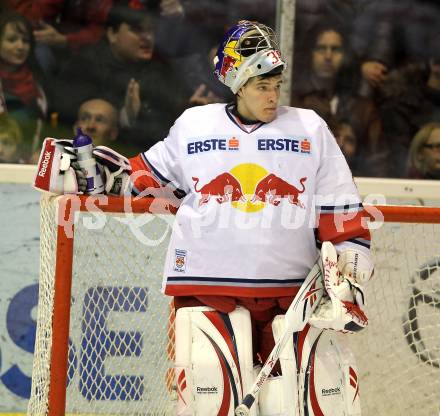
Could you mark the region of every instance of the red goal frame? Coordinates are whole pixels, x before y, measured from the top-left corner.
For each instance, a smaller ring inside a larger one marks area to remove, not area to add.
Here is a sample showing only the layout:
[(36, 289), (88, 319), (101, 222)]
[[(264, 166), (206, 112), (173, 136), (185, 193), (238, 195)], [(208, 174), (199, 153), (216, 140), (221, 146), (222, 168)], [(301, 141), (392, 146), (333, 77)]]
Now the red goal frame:
[[(48, 416), (57, 416), (65, 414), (66, 398), (66, 388), (68, 365), (68, 345), (70, 318), (70, 301), (71, 295), (74, 236), (74, 211), (124, 212), (125, 203), (130, 203), (131, 213), (151, 213), (153, 198), (144, 198), (140, 199), (105, 196), (87, 196), (65, 195), (58, 198), (59, 209), (58, 214), (57, 237), (57, 259), (64, 259), (61, 261), (57, 261), (55, 267), (55, 293), (53, 315), (53, 338), (50, 362), (51, 373), (50, 378)], [(366, 210), (374, 221), (374, 210), (378, 210), (383, 216), (385, 222), (418, 223), (440, 223), (440, 208), (420, 206), (387, 206), (365, 205)], [(163, 213), (172, 214), (165, 201), (154, 205), (154, 213)], [(157, 207), (163, 207), (163, 211), (159, 212)]]

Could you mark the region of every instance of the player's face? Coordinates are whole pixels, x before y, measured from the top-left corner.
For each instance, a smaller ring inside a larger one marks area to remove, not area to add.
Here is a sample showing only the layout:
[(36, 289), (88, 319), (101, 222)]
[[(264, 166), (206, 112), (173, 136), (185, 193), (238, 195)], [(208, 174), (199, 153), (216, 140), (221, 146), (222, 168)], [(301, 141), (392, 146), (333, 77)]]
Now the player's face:
[(29, 37), (25, 35), (24, 30), (20, 30), (20, 28), (14, 24), (10, 23), (7, 23), (1, 36), (0, 43), (0, 58), (7, 64), (13, 66), (19, 66), (23, 64), (28, 57), (30, 49), (30, 44)]
[(280, 95), (280, 89), (282, 82), (282, 75), (277, 75), (268, 78), (256, 77), (251, 78), (240, 90), (238, 93), (238, 112), (244, 117), (250, 120), (256, 120), (268, 123), (272, 121), (276, 118), (278, 103)]
[(126, 23), (122, 23), (116, 32), (109, 28), (108, 36), (113, 53), (119, 58), (125, 61), (134, 62), (143, 61), (147, 61), (152, 58), (154, 45), (154, 36), (152, 28), (135, 28)]
[(440, 129), (434, 129), (428, 139), (424, 145), (421, 150), (421, 157), (423, 160), (428, 172), (438, 174), (440, 174)]
[(106, 141), (115, 139), (117, 134), (116, 121), (117, 114), (115, 109), (106, 101), (96, 99), (98, 100), (91, 100), (84, 103), (80, 108), (78, 114), (78, 119), (74, 127), (80, 127), (82, 131), (93, 139), (94, 145), (103, 145)]
[(343, 41), (342, 37), (339, 33), (332, 31), (327, 32), (324, 32), (318, 37), (317, 42), (314, 48), (312, 58), (312, 65), (314, 73), (321, 78), (334, 78), (342, 66), (343, 56)]

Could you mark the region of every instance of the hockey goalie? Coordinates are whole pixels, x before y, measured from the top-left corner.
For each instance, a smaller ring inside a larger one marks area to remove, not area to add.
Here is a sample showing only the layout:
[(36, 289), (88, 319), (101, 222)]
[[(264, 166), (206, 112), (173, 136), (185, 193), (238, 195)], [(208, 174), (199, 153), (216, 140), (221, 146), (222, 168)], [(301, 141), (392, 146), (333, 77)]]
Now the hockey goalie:
[(216, 77), (235, 94), (235, 100), (227, 104), (217, 103), (188, 109), (176, 120), (167, 137), (136, 157), (128, 159), (108, 148), (93, 147), (92, 140), (79, 133), (74, 140), (46, 139), (35, 181), (36, 188), (53, 193), (100, 193), (170, 198), (178, 208), (164, 266), (163, 293), (173, 297), (176, 310), (175, 386), (178, 398), (176, 408), (177, 415), (323, 415), (360, 415), (359, 384), (355, 360), (346, 343), (346, 334), (363, 330), (369, 322), (365, 313), (363, 289), (373, 274), (367, 217), (346, 161), (326, 123), (314, 111), (278, 105), (285, 64), (273, 29), (256, 22), (240, 21), (225, 34), (214, 61)]

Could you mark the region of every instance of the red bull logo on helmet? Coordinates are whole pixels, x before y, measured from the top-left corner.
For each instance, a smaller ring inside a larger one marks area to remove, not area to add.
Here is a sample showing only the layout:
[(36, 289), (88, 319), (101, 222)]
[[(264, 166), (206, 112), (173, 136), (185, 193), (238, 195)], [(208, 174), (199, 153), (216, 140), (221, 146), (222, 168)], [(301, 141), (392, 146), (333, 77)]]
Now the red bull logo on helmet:
[(300, 200), (301, 195), (306, 189), (307, 176), (299, 179), (297, 184), (291, 183), (273, 173), (268, 172), (266, 169), (259, 165), (251, 163), (245, 163), (236, 166), (228, 172), (224, 172), (218, 175), (213, 179), (206, 181), (204, 185), (200, 186), (200, 178), (195, 176), (192, 178), (194, 182), (194, 189), (196, 193), (200, 194), (199, 206), (206, 204), (213, 200), (218, 204), (229, 203), (235, 208), (247, 212), (256, 212), (270, 205), (277, 207), (284, 201), (289, 204), (304, 208), (304, 204)]
[(232, 69), (237, 61), (236, 59), (230, 56), (226, 55), (223, 60), (222, 66), (220, 70), (220, 75), (224, 78), (225, 78), (227, 73)]

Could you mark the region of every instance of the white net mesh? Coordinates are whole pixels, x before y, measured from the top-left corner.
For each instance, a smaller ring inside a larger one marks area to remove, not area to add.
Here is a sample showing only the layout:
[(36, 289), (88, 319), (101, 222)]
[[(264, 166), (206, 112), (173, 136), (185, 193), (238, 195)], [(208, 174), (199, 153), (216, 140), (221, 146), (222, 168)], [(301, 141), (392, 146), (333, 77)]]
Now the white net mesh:
[(56, 211), (56, 204), (51, 203), (48, 199), (42, 198), (41, 203), (40, 226), (40, 267), (39, 294), (39, 304), (37, 318), (37, 335), (34, 354), (32, 378), (32, 391), (28, 407), (29, 415), (42, 415), (46, 414), (48, 403), (50, 368), (50, 361), (52, 330), (52, 316), (54, 289), (55, 262), (56, 248), (56, 232), (57, 226), (54, 220)]
[[(167, 352), (170, 335), (170, 300), (160, 292), (164, 260), (168, 239), (168, 222), (151, 214), (142, 214), (144, 226), (137, 224), (138, 238), (128, 229), (126, 216), (118, 214), (100, 214), (78, 213), (75, 223), (69, 343), (68, 383), (66, 399), (66, 410), (68, 414), (143, 415), (171, 415), (174, 397), (168, 380), (172, 363)], [(42, 266), (40, 281), (39, 322), (33, 379), (32, 398), (28, 410), (29, 414), (45, 414), (47, 404), (49, 356), (50, 352), (52, 287), (45, 288), (53, 281), (55, 259), (53, 246), (56, 240), (54, 203), (44, 201), (42, 205), (42, 221), (48, 228), (42, 230), (42, 235), (51, 234), (51, 245), (42, 242)], [(140, 240), (142, 233), (152, 243), (146, 246)]]
[(389, 223), (373, 233), (373, 254), (376, 267), (375, 275), (367, 288), (366, 294), (369, 325), (365, 331), (350, 337), (350, 343), (355, 354), (361, 377), (360, 385), (362, 414), (368, 416), (399, 416), (403, 415), (436, 416), (440, 414), (440, 242), (440, 224), (403, 224)]
[[(120, 215), (104, 214), (100, 217), (84, 213), (77, 217), (74, 244), (67, 400), (67, 414), (80, 415), (172, 415), (175, 397), (172, 387), (173, 329), (170, 319), (169, 299), (159, 292), (168, 237), (169, 223), (166, 219), (146, 214), (140, 216), (146, 223), (132, 227)], [(391, 416), (398, 415), (437, 416), (440, 412), (440, 278), (440, 224), (402, 224), (390, 223), (373, 232), (373, 253), (377, 270), (367, 289), (367, 313), (370, 319), (368, 329), (349, 338), (358, 362), (360, 378), (362, 414), (368, 416)], [(29, 406), (29, 415), (45, 415), (47, 410), (52, 330), (53, 280), (55, 269), (56, 243), (55, 202), (43, 200), (41, 219), (41, 270), (37, 333), (33, 373), (32, 395)], [(151, 245), (153, 239), (161, 243)]]

